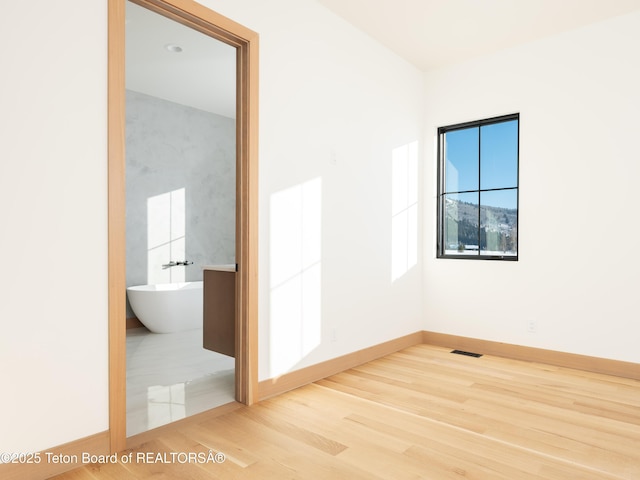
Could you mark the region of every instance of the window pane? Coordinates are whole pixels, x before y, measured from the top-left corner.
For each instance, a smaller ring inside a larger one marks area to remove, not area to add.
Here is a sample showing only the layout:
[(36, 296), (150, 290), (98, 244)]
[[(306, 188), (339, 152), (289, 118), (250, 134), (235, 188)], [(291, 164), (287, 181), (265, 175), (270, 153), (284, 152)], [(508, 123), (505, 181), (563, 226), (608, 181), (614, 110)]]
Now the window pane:
[(480, 193), (481, 211), (481, 239), (480, 246), (482, 255), (517, 255), (517, 189), (484, 192)]
[(482, 126), (480, 131), (481, 141), (481, 189), (487, 189), (517, 187), (518, 149), (518, 120)]
[(445, 147), (445, 193), (450, 192), (456, 192), (472, 190), (478, 190), (478, 175), (479, 163), (478, 159), (479, 147), (479, 127), (465, 129), (448, 132), (444, 135)]
[(467, 193), (463, 194), (454, 194), (444, 195), (444, 249), (446, 254), (466, 254), (477, 255), (479, 246), (478, 229), (478, 193)]

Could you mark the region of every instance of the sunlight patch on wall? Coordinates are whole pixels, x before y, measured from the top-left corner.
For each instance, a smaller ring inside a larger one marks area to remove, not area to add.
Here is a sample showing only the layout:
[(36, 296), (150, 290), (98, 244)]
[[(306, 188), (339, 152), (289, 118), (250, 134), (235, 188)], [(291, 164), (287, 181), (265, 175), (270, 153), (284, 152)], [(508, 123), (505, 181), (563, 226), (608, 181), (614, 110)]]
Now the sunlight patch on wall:
[(172, 283), (185, 281), (185, 267), (162, 268), (172, 261), (183, 261), (185, 257), (186, 221), (185, 187), (173, 191), (147, 198), (147, 276), (148, 284)]
[(271, 374), (277, 376), (287, 372), (321, 343), (321, 212), (322, 186), (321, 177), (271, 195), (270, 210), (270, 267), (271, 271), (270, 286), (270, 360)]
[(391, 221), (392, 241), (392, 253), (391, 278), (392, 282), (401, 277), (417, 264), (418, 240), (418, 142), (416, 141), (397, 148), (392, 151), (392, 217)]

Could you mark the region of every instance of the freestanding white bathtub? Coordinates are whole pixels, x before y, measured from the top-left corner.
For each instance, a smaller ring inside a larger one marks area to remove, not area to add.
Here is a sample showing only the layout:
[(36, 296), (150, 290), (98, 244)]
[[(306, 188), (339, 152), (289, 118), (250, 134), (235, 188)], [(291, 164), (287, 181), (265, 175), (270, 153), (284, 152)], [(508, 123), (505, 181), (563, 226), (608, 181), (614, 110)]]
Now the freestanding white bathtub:
[(137, 317), (152, 333), (169, 333), (199, 328), (203, 327), (203, 281), (192, 282), (151, 285), (144, 285), (127, 287), (127, 295), (133, 311)]

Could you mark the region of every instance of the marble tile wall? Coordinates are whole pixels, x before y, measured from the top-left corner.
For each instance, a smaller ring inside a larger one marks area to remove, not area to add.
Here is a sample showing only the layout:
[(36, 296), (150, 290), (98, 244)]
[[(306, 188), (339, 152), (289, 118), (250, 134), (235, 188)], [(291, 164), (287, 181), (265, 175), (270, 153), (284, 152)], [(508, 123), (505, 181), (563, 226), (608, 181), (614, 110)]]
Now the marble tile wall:
[[(235, 121), (236, 120), (128, 90), (126, 100), (126, 181), (127, 286), (145, 284), (201, 280), (203, 264), (235, 264)], [(195, 263), (191, 266), (162, 269), (162, 265), (171, 261), (181, 261), (186, 259)]]

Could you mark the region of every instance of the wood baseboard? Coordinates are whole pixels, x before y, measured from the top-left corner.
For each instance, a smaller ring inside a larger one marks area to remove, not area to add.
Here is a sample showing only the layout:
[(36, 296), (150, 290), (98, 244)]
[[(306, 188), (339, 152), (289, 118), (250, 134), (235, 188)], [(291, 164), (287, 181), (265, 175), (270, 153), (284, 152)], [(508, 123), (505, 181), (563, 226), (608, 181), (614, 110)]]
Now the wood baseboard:
[(633, 379), (640, 380), (640, 364), (615, 360), (523, 346), (460, 336), (424, 331), (422, 341), (426, 344), (450, 348), (520, 360), (528, 361), (575, 369)]
[(414, 345), (422, 343), (423, 335), (422, 331), (411, 334), (370, 347), (301, 369), (287, 373), (278, 377), (261, 381), (258, 385), (258, 397), (260, 401), (294, 389), (376, 359)]
[[(109, 432), (105, 431), (91, 436), (80, 439), (34, 454), (32, 460), (36, 461), (39, 457), (40, 463), (20, 464), (16, 463), (0, 464), (0, 477), (4, 480), (40, 480), (52, 477), (82, 466), (82, 456), (84, 452), (93, 455), (110, 455)], [(57, 454), (66, 457), (58, 457), (65, 463), (54, 463)], [(77, 459), (77, 462), (69, 462), (70, 459)]]
[(279, 377), (258, 382), (258, 400), (263, 400), (338, 373), (414, 345), (421, 343), (521, 360), (541, 363), (633, 379), (640, 380), (640, 364), (536, 348), (440, 333), (425, 331), (421, 331), (311, 366), (285, 374)]

